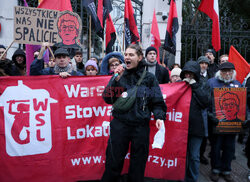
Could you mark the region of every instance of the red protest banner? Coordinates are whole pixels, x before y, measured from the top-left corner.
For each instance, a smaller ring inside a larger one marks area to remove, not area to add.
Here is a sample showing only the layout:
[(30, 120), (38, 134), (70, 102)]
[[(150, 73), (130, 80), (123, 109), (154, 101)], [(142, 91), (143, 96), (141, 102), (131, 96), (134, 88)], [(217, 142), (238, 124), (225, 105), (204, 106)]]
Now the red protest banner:
[[(57, 76), (32, 76), (30, 77), (0, 77), (1, 84), (0, 87), (0, 145), (2, 148), (0, 151), (0, 181), (6, 182), (21, 181), (47, 182), (62, 181), (67, 182), (81, 180), (91, 180), (100, 179), (104, 171), (105, 157), (105, 151), (109, 134), (109, 125), (111, 110), (111, 106), (106, 104), (101, 97), (103, 91), (111, 76), (83, 77), (71, 77), (66, 79), (62, 79)], [(149, 177), (165, 179), (178, 180), (184, 179), (185, 171), (185, 163), (187, 139), (189, 106), (191, 97), (191, 89), (184, 83), (178, 83), (174, 84), (167, 84), (161, 85), (162, 91), (168, 107), (167, 115), (165, 141), (162, 149), (153, 149), (152, 145), (156, 132), (155, 121), (151, 121), (150, 151), (145, 176)], [(125, 171), (128, 164), (129, 160), (125, 160)], [(129, 159), (129, 152), (126, 158)]]
[(216, 126), (215, 131), (217, 133), (238, 133), (242, 131), (242, 122), (245, 121), (246, 113), (246, 88), (214, 88), (214, 100), (216, 117), (219, 121), (219, 124)]

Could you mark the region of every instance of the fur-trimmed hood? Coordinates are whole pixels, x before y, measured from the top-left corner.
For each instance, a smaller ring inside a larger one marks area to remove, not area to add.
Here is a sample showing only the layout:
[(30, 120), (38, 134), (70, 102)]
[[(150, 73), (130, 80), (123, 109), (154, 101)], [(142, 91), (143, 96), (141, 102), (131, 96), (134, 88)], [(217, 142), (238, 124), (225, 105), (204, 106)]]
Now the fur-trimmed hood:
[(118, 52), (113, 52), (109, 53), (103, 58), (100, 71), (100, 75), (109, 75), (109, 65), (108, 63), (109, 59), (114, 57), (118, 59), (121, 63), (124, 63), (124, 58), (122, 54)]

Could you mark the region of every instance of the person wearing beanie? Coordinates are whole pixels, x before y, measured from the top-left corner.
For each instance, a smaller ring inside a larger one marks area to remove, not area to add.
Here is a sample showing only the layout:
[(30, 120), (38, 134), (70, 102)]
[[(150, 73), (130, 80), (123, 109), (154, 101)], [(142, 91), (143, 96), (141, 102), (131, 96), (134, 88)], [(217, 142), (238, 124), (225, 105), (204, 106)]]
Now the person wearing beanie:
[(100, 75), (112, 75), (114, 74), (114, 70), (121, 64), (124, 63), (124, 58), (122, 54), (118, 52), (111, 52), (107, 54), (103, 59), (101, 64)]
[(200, 71), (202, 81), (206, 81), (210, 78), (214, 76), (210, 75), (210, 71), (209, 73), (208, 70), (210, 63), (209, 59), (205, 56), (200, 56), (197, 61), (199, 64), (201, 69), (201, 73)]
[(85, 65), (85, 75), (90, 76), (92, 76), (97, 75), (98, 71), (98, 67), (96, 63), (96, 61), (92, 60), (88, 60)]
[(181, 81), (180, 74), (182, 70), (179, 68), (174, 68), (173, 70), (172, 68), (170, 79), (171, 83), (175, 83), (176, 82)]
[(43, 43), (41, 48), (39, 56), (32, 62), (30, 69), (30, 75), (58, 75), (62, 77), (63, 78), (65, 78), (72, 75), (73, 76), (79, 76), (83, 75), (81, 72), (75, 71), (70, 63), (71, 59), (70, 61), (69, 52), (68, 53), (67, 49), (62, 48), (58, 48), (54, 53), (55, 59), (55, 66), (53, 67), (44, 68), (44, 64), (43, 55), (46, 49), (49, 45), (48, 43)]
[(216, 62), (215, 64), (215, 59), (216, 53), (214, 49), (208, 49), (205, 54), (205, 55), (209, 60), (210, 65), (209, 63), (209, 65), (208, 72), (211, 77), (215, 77), (214, 76), (218, 68), (218, 66)]
[(200, 81), (200, 66), (197, 61), (189, 61), (185, 63), (185, 64), (180, 75), (183, 81), (190, 85), (192, 92), (189, 112), (188, 129), (188, 140), (186, 168), (186, 172), (185, 181), (190, 181), (194, 182), (198, 180), (199, 173), (200, 157), (200, 148), (203, 138), (205, 134), (203, 118), (202, 114), (202, 110), (208, 106), (209, 102), (209, 89), (208, 85), (203, 85)]
[(158, 54), (156, 48), (155, 48), (151, 46), (147, 48), (145, 54), (147, 67), (147, 71), (148, 71), (154, 75), (155, 75), (160, 85), (161, 84), (168, 83), (169, 81), (169, 75), (168, 70), (159, 64), (158, 63), (156, 59)]
[[(208, 111), (209, 123), (212, 132), (210, 136), (211, 140), (211, 170), (210, 179), (213, 181), (218, 181), (221, 174), (225, 181), (233, 181), (231, 174), (231, 163), (234, 157), (235, 153), (235, 142), (236, 134), (222, 134), (224, 133), (218, 134), (213, 132), (220, 121), (216, 118), (214, 100), (214, 88), (237, 88), (241, 87), (240, 82), (236, 80), (236, 75), (235, 66), (229, 62), (225, 62), (220, 65), (214, 77), (208, 80), (208, 84), (210, 85), (211, 91), (211, 95), (212, 101)], [(233, 104), (232, 107), (233, 109)]]

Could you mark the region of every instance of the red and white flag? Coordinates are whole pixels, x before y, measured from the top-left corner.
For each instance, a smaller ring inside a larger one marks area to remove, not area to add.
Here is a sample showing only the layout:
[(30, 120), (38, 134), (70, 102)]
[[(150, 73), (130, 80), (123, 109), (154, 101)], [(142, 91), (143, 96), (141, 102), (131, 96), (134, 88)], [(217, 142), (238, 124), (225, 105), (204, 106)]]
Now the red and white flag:
[(206, 14), (211, 18), (213, 22), (212, 29), (212, 45), (216, 52), (220, 50), (221, 48), (220, 34), (219, 19), (219, 7), (218, 0), (202, 0), (198, 8), (198, 9)]
[(159, 47), (161, 46), (161, 42), (160, 37), (158, 25), (155, 13), (155, 10), (154, 10), (152, 23), (151, 32), (151, 46), (156, 48), (157, 52), (157, 61), (160, 65), (160, 56)]

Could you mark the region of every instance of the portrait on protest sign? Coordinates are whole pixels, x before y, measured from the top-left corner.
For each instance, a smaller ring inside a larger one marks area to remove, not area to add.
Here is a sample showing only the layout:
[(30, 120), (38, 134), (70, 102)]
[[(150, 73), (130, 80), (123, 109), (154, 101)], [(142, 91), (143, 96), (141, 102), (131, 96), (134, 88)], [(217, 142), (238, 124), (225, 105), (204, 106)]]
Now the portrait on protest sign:
[(75, 13), (73, 13), (69, 11), (64, 11), (58, 18), (57, 23), (57, 27), (59, 36), (62, 41), (56, 44), (55, 46), (58, 47), (65, 47), (69, 46), (72, 48), (80, 48), (78, 49), (82, 48), (79, 46), (80, 42), (81, 28), (82, 30), (81, 20), (79, 16)]
[(215, 129), (215, 133), (238, 133), (242, 131), (242, 123), (245, 119), (246, 115), (246, 88), (215, 88), (214, 91), (214, 98), (216, 117), (219, 121), (219, 122)]
[(79, 43), (80, 45), (80, 38), (82, 27), (81, 19), (77, 13), (66, 11), (61, 12), (56, 10), (45, 9), (17, 6), (14, 9), (14, 38), (15, 42), (26, 44), (40, 45), (44, 42), (48, 42), (52, 45), (57, 45), (56, 47), (62, 46), (60, 47), (68, 46), (72, 48), (80, 48)]

